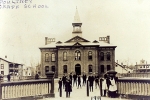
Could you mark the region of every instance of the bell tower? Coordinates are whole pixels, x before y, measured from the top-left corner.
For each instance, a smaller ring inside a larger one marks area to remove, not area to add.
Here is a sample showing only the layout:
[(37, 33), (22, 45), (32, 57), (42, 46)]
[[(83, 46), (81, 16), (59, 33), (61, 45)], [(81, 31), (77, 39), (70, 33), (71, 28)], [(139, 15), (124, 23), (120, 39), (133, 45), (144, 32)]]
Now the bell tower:
[(80, 20), (80, 19), (77, 8), (76, 9), (76, 10), (74, 18), (74, 22), (72, 23), (73, 29), (72, 35), (73, 37), (78, 36), (82, 37), (82, 33), (81, 28), (82, 24)]

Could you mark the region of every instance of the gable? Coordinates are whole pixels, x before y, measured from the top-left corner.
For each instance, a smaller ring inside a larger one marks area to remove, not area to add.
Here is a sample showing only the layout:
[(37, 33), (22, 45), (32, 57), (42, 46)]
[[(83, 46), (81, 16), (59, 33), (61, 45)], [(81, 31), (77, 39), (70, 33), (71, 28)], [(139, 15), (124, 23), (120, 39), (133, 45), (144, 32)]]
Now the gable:
[(65, 43), (72, 42), (91, 42), (79, 36), (76, 36), (72, 38), (65, 42)]
[(82, 46), (80, 43), (76, 42), (73, 46)]

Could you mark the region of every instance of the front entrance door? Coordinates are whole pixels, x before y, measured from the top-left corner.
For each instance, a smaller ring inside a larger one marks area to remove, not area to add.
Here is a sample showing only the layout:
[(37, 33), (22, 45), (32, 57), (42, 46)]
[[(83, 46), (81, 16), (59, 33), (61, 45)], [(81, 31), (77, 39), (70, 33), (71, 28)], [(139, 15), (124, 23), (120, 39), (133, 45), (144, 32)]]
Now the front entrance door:
[(77, 75), (81, 75), (81, 65), (80, 64), (76, 64), (75, 67), (75, 71)]

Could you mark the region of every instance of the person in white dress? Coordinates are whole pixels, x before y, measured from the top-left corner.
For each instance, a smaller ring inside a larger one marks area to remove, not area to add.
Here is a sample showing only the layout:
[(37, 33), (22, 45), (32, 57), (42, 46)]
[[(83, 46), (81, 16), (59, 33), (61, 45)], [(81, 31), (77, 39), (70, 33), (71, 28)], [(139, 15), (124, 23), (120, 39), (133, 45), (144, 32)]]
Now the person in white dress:
[(104, 93), (102, 93), (105, 98), (106, 94), (106, 93), (108, 89), (107, 80), (107, 75), (104, 75), (104, 78), (102, 84), (102, 92)]
[(115, 98), (116, 96), (117, 87), (116, 84), (114, 77), (111, 77), (110, 79), (110, 83), (111, 83), (109, 87), (109, 91), (110, 95), (111, 98)]

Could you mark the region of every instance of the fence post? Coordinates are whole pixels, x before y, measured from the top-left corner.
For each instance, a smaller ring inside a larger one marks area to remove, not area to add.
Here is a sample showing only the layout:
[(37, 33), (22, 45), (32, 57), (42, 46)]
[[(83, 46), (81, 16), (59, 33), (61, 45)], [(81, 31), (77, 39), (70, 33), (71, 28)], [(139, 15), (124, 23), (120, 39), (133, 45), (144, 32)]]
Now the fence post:
[(89, 84), (88, 83), (89, 81), (87, 79), (87, 96), (89, 96)]
[(100, 96), (103, 96), (102, 89), (102, 83), (103, 79), (101, 77), (100, 82)]
[[(51, 80), (51, 88), (50, 93), (51, 97), (55, 97), (54, 88), (54, 72), (52, 71), (50, 71), (46, 73), (47, 78)], [(48, 89), (48, 91), (49, 91), (49, 90)]]
[(60, 98), (61, 96), (62, 98), (62, 87), (63, 86), (59, 87)]

